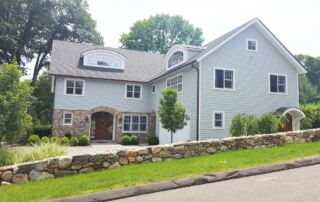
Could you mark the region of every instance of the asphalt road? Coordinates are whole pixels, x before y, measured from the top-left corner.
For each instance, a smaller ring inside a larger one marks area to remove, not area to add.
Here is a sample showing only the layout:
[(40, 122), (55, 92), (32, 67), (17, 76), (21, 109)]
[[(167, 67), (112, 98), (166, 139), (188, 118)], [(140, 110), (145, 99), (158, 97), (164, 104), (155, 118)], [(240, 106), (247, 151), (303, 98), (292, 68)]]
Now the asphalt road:
[(320, 202), (320, 165), (306, 167), (283, 171), (260, 175), (230, 180), (184, 188), (161, 192), (134, 197), (118, 200), (116, 202), (152, 202), (177, 202), (181, 201), (186, 202), (210, 201), (225, 202), (315, 202)]

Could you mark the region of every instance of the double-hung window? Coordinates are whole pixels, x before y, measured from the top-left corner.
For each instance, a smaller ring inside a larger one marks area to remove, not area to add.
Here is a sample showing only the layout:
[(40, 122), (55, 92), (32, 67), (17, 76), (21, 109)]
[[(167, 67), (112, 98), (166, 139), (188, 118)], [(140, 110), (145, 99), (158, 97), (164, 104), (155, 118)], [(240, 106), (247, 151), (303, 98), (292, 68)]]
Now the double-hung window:
[(71, 112), (64, 112), (63, 117), (63, 125), (72, 125), (72, 118), (73, 116)]
[(138, 84), (126, 84), (126, 98), (139, 99), (141, 99), (141, 94), (142, 86)]
[(224, 112), (213, 112), (213, 128), (216, 129), (224, 129)]
[(234, 70), (220, 69), (215, 69), (215, 88), (220, 89), (234, 89)]
[(67, 79), (65, 82), (65, 94), (70, 95), (83, 95), (84, 93), (84, 81), (82, 80), (77, 80)]
[(178, 76), (173, 77), (167, 80), (167, 88), (172, 88), (177, 89), (177, 92), (181, 92), (182, 90), (182, 75), (178, 75)]
[(276, 93), (283, 94), (287, 93), (286, 84), (286, 75), (272, 74), (270, 74), (269, 79), (270, 79), (269, 84), (270, 82), (270, 93)]
[(138, 133), (143, 133), (147, 132), (147, 116), (145, 115), (124, 115), (123, 128), (123, 132)]

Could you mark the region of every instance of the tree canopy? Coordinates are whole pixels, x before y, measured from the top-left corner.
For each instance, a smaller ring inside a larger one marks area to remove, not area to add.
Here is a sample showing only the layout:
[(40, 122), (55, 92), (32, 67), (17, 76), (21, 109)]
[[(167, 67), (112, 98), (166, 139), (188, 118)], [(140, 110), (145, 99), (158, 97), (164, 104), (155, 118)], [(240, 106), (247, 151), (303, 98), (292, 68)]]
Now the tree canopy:
[(120, 42), (122, 43), (122, 47), (134, 50), (153, 52), (166, 53), (169, 49), (171, 47), (176, 44), (185, 44), (199, 46), (203, 43), (202, 30), (199, 28), (194, 26), (180, 16), (171, 16), (162, 14), (160, 15), (156, 15), (149, 18), (135, 22), (128, 33), (124, 33), (121, 35)]
[(0, 144), (1, 142), (1, 138), (4, 137), (10, 142), (27, 130), (32, 124), (32, 118), (28, 113), (28, 109), (30, 105), (29, 99), (31, 94), (32, 89), (27, 81), (19, 82), (22, 74), (18, 69), (18, 64), (2, 64), (0, 67), (0, 117)]
[(25, 67), (25, 64), (35, 58), (35, 63), (32, 81), (34, 84), (42, 67), (47, 66), (49, 61), (48, 57), (51, 51), (53, 40), (65, 40), (75, 42), (89, 42), (101, 45), (104, 39), (96, 29), (96, 23), (91, 17), (88, 11), (88, 4), (86, 0), (2, 0), (0, 10), (0, 63), (12, 63), (16, 60), (20, 67)]

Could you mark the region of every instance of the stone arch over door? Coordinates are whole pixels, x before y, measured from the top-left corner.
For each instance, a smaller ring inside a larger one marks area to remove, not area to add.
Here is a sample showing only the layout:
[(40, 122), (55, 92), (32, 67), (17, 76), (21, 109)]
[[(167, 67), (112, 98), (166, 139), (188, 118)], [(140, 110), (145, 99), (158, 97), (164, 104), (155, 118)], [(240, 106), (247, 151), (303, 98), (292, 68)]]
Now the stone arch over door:
[(122, 128), (120, 123), (121, 121), (121, 113), (117, 110), (111, 107), (103, 106), (99, 107), (97, 107), (90, 110), (89, 109), (88, 118), (90, 121), (89, 134), (89, 138), (92, 139), (94, 139), (90, 137), (94, 137), (95, 127), (92, 123), (93, 119), (93, 115), (98, 113), (103, 112), (109, 113), (113, 115), (113, 138), (111, 138), (115, 141), (119, 141), (118, 140), (121, 135)]

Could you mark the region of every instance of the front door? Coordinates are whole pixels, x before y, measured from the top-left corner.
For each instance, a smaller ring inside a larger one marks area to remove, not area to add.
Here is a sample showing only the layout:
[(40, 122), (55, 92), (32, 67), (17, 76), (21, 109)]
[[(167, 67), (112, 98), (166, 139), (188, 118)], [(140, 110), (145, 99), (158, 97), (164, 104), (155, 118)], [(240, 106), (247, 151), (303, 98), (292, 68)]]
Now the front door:
[(286, 114), (287, 121), (283, 129), (282, 128), (282, 132), (292, 131), (292, 116), (290, 114)]
[(113, 116), (107, 113), (100, 113), (98, 114), (97, 114), (95, 122), (95, 139), (98, 140), (112, 140), (113, 120)]

